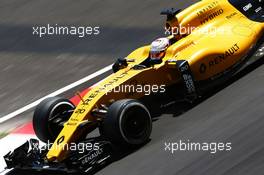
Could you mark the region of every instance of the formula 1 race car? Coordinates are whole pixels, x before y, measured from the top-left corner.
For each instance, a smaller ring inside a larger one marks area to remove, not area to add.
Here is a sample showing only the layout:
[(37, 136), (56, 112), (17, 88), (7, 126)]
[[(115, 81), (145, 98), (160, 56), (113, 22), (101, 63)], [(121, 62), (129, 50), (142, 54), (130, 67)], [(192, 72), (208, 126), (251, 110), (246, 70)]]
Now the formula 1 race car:
[[(168, 16), (165, 27), (170, 36), (157, 40), (153, 43), (135, 50), (125, 58), (117, 60), (113, 65), (113, 73), (94, 87), (86, 94), (80, 97), (80, 103), (75, 107), (69, 100), (57, 97), (47, 98), (36, 107), (33, 119), (33, 124), (36, 135), (43, 143), (52, 143), (51, 147), (45, 146), (40, 148), (37, 140), (31, 140), (4, 157), (8, 168), (50, 170), (61, 170), (69, 172), (89, 172), (113, 160), (113, 152), (123, 149), (135, 148), (148, 142), (151, 134), (153, 117), (152, 102), (165, 95), (173, 100), (182, 100), (192, 103), (206, 93), (208, 89), (215, 87), (229, 79), (240, 71), (251, 61), (252, 56), (260, 47), (263, 42), (264, 26), (264, 17), (263, 2), (259, 0), (203, 0), (183, 10), (175, 9), (166, 9), (160, 14)], [(69, 145), (86, 145), (90, 142), (90, 147), (81, 153), (70, 149)], [(99, 127), (100, 137), (92, 138), (88, 134)], [(145, 93), (152, 86), (150, 93)], [(193, 30), (180, 30), (189, 28)], [(154, 59), (158, 56), (162, 59)], [(164, 46), (162, 50), (160, 46)]]

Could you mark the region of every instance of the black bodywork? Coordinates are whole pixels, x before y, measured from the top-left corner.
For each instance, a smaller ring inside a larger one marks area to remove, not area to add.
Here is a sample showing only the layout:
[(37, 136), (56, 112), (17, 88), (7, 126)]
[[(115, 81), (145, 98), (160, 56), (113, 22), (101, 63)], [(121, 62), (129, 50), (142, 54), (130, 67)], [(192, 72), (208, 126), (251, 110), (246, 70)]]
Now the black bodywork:
[(5, 161), (7, 165), (7, 169), (15, 168), (16, 170), (45, 171), (53, 171), (67, 173), (91, 173), (100, 169), (108, 164), (115, 159), (113, 157), (114, 149), (111, 143), (100, 138), (91, 138), (77, 144), (85, 145), (85, 143), (92, 143), (90, 144), (98, 143), (98, 149), (93, 149), (85, 150), (84, 148), (82, 152), (77, 150), (70, 152), (68, 157), (64, 161), (58, 162), (48, 162), (45, 157), (48, 151), (48, 147), (44, 146), (40, 147), (39, 141), (35, 139), (28, 141), (13, 151), (4, 156)]
[(262, 0), (229, 0), (229, 2), (243, 14), (250, 19), (254, 21), (260, 22), (264, 22), (264, 1)]

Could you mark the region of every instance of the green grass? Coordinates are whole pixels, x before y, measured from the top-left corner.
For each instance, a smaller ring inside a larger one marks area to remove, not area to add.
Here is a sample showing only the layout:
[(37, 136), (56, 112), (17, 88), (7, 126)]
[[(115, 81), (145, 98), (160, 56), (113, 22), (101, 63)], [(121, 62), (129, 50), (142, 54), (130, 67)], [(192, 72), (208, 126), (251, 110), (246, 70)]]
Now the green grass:
[(0, 132), (0, 139), (8, 135), (8, 133), (6, 132)]

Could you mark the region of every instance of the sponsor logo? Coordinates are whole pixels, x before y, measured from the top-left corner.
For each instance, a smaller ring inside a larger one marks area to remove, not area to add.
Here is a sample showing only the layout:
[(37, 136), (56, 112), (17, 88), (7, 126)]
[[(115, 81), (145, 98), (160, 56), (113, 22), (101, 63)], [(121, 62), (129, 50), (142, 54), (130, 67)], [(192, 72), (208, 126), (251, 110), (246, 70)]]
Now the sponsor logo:
[(218, 6), (219, 6), (218, 3), (218, 1), (215, 1), (211, 3), (207, 6), (197, 12), (197, 16), (199, 17), (206, 13), (206, 12), (211, 10)]
[(225, 17), (228, 19), (230, 19), (239, 13), (235, 12)]
[(183, 80), (183, 84), (184, 83), (188, 94), (191, 94), (195, 92), (195, 90), (196, 92), (195, 87), (192, 75), (191, 76), (191, 71), (189, 65), (187, 61), (182, 62), (184, 63), (180, 63), (180, 65), (178, 65), (178, 68), (182, 75), (181, 75)]
[(204, 19), (199, 22), (202, 24), (204, 24), (212, 20), (216, 17), (221, 15), (222, 13), (223, 15), (224, 10), (222, 9), (220, 9), (210, 14), (204, 18), (202, 18)]
[(240, 48), (237, 43), (232, 46), (232, 47), (227, 50), (222, 54), (209, 61), (209, 67), (211, 67), (219, 64), (227, 59), (236, 53)]
[(255, 11), (257, 13), (261, 11), (262, 9), (262, 7), (258, 7)]
[(243, 10), (246, 12), (254, 6), (250, 3), (248, 4), (247, 5), (243, 7)]
[(82, 162), (83, 165), (87, 163), (88, 163), (95, 158), (96, 158), (103, 153), (103, 149), (102, 148), (100, 149), (95, 152), (94, 152), (88, 156), (83, 159)]
[(192, 76), (188, 74), (183, 74), (182, 76), (184, 81), (187, 88), (188, 93), (190, 94), (194, 92), (195, 92), (195, 88)]
[(113, 87), (113, 83), (114, 84), (124, 77), (128, 75), (128, 73), (126, 72), (123, 73), (115, 77), (108, 82), (106, 83), (102, 86), (101, 86), (95, 91), (91, 94), (90, 94), (88, 98), (84, 100), (81, 107), (76, 109), (75, 112), (75, 113), (80, 114), (82, 114), (86, 112), (86, 109), (84, 107), (90, 104), (91, 101), (96, 97), (97, 97), (98, 94), (105, 91), (106, 93), (109, 89), (109, 88)]

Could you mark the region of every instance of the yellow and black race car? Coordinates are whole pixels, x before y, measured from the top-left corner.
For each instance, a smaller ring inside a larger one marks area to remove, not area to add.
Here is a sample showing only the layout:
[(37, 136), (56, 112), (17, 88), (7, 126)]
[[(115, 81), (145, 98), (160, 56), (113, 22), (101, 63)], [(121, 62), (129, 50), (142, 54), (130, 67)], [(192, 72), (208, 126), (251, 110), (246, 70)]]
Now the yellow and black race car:
[[(39, 104), (35, 110), (33, 121), (34, 130), (39, 139), (46, 143), (53, 142), (52, 146), (41, 151), (35, 146), (39, 143), (33, 139), (5, 157), (8, 168), (41, 169), (54, 169), (59, 170), (88, 172), (112, 159), (112, 152), (116, 147), (123, 148), (129, 148), (141, 145), (147, 142), (151, 134), (153, 117), (150, 104), (146, 103), (166, 94), (171, 98), (192, 102), (205, 94), (207, 90), (232, 77), (247, 65), (251, 60), (252, 56), (259, 48), (263, 42), (264, 26), (264, 9), (263, 0), (201, 0), (201, 1), (183, 10), (177, 9), (166, 9), (160, 13), (167, 16), (165, 27), (168, 37), (160, 38), (148, 45), (137, 49), (123, 59), (118, 59), (113, 65), (114, 73), (99, 83), (86, 94), (80, 97), (80, 102), (76, 107), (68, 100), (57, 97), (48, 98)], [(93, 142), (93, 149), (80, 153), (69, 149), (69, 145)], [(100, 132), (100, 139), (86, 138), (97, 127)], [(147, 95), (146, 90), (151, 90)]]

